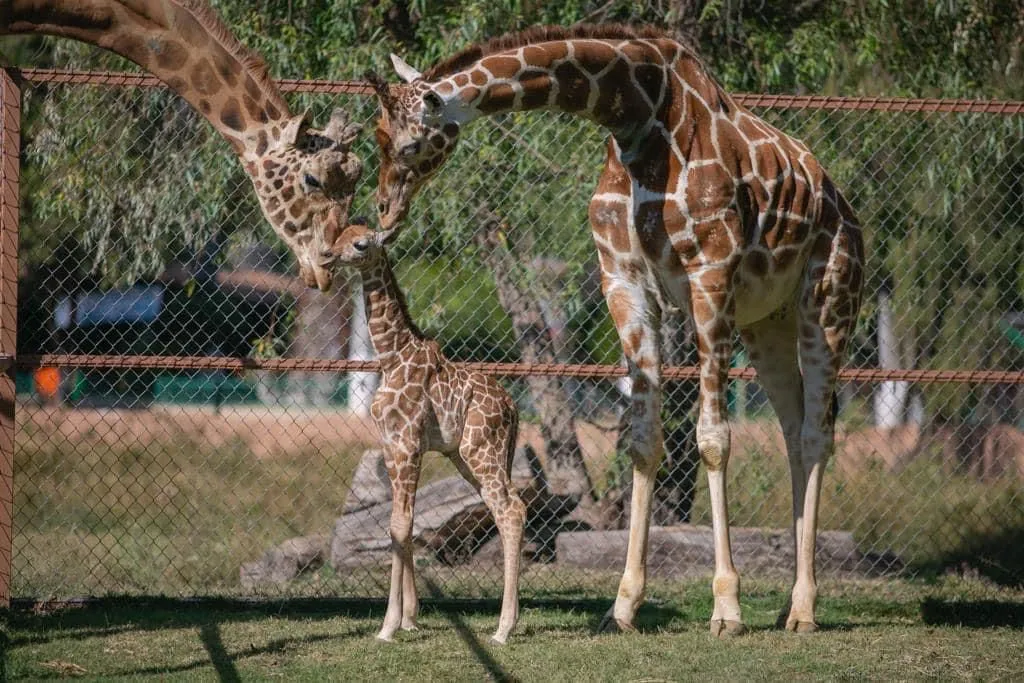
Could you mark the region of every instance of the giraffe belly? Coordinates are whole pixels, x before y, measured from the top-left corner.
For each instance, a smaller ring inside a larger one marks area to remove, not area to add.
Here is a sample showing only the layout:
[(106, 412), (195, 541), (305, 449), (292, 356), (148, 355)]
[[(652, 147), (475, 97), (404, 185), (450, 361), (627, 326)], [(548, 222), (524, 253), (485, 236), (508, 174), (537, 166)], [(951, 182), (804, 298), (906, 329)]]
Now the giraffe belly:
[(746, 266), (745, 256), (734, 278), (735, 304), (735, 321), (737, 326), (743, 327), (763, 319), (793, 301), (804, 270), (803, 266), (790, 268), (786, 270), (771, 269), (763, 277), (752, 274)]

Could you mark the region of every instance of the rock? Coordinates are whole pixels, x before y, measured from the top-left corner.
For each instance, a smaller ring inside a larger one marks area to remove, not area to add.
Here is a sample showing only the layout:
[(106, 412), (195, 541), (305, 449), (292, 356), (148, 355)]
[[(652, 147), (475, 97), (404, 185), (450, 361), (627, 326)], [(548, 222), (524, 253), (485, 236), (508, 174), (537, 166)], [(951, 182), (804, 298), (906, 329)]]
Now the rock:
[(355, 470), (342, 512), (346, 514), (358, 511), (380, 503), (392, 500), (392, 489), (384, 461), (384, 452), (380, 449), (368, 449), (363, 454)]
[[(647, 565), (650, 576), (671, 576), (708, 573), (714, 570), (714, 542), (711, 528), (706, 526), (679, 525), (670, 527), (651, 527)], [(557, 561), (561, 564), (588, 568), (621, 570), (626, 554), (629, 530), (609, 530), (605, 531), (576, 531), (560, 533), (556, 538), (555, 549)], [(730, 531), (734, 562), (740, 571), (756, 569), (760, 571), (775, 569), (791, 572), (794, 565), (794, 556), (791, 532), (787, 529), (777, 529), (732, 527)], [(868, 571), (870, 567), (858, 549), (851, 533), (844, 531), (823, 531), (818, 534), (816, 546), (817, 568), (822, 569), (848, 571)]]
[(243, 588), (250, 590), (262, 584), (280, 585), (296, 578), (304, 573), (315, 571), (322, 566), (327, 556), (329, 538), (324, 533), (311, 536), (292, 538), (267, 551), (260, 560), (242, 565), (240, 569), (240, 582)]

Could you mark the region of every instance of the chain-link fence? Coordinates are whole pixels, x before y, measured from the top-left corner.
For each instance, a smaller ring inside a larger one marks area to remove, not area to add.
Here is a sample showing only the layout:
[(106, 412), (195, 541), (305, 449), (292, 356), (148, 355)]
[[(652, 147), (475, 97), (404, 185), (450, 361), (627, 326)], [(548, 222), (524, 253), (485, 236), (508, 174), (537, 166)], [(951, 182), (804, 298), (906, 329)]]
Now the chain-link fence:
[[(17, 390), (11, 596), (42, 597), (115, 594), (384, 596), (387, 583), (389, 493), (367, 407), (373, 388), (372, 359), (353, 278), (327, 296), (300, 286), (288, 253), (265, 225), (243, 171), (220, 139), (176, 97), (139, 76), (88, 76), (36, 71), (22, 74)], [(1001, 581), (1024, 582), (1024, 390), (1024, 106), (1014, 103), (747, 97), (749, 107), (814, 149), (859, 213), (868, 243), (866, 298), (841, 387), (836, 446), (823, 487), (819, 565), (826, 574), (907, 574), (966, 567)], [(624, 400), (619, 345), (601, 294), (585, 210), (603, 160), (602, 132), (579, 120), (551, 114), (512, 114), (467, 128), (457, 154), (420, 195), (406, 231), (390, 251), (413, 318), (452, 357), (500, 375), (522, 414), (515, 480), (530, 503), (523, 594), (612, 596), (625, 554), (630, 465), (619, 443)], [(737, 565), (745, 576), (788, 574), (792, 563), (789, 471), (778, 424), (738, 344), (729, 396), (733, 429), (728, 491)], [(708, 493), (693, 444), (694, 358), (684, 319), (666, 314), (666, 462), (659, 474), (649, 565), (653, 577), (711, 573)], [(420, 571), (450, 597), (492, 596), (501, 591), (500, 546), (480, 501), (443, 456), (425, 456), (415, 528)], [(288, 82), (292, 102), (322, 124), (336, 105), (371, 125), (377, 103), (350, 84)], [(376, 155), (371, 134), (364, 134), (355, 149), (368, 165), (354, 212), (371, 215)], [(552, 489), (544, 470), (555, 456), (581, 464), (574, 494)]]

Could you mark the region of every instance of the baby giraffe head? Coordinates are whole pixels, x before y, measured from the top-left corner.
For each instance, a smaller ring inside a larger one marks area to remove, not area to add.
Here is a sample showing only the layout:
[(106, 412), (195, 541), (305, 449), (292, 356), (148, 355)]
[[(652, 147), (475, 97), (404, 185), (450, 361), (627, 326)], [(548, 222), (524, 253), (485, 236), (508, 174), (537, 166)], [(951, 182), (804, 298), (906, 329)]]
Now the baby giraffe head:
[(360, 270), (368, 270), (378, 265), (379, 261), (385, 258), (384, 244), (394, 231), (376, 231), (367, 226), (363, 219), (355, 218), (353, 222), (342, 230), (333, 244), (331, 252), (338, 265), (350, 267)]
[(382, 108), (375, 133), (379, 149), (380, 169), (376, 200), (380, 224), (383, 229), (392, 229), (405, 217), (415, 194), (425, 181), (438, 170), (454, 150), (458, 139), (461, 118), (460, 103), (451, 97), (445, 98), (417, 71), (393, 54), (391, 58), (397, 74), (405, 83), (389, 84), (374, 72), (369, 72), (364, 76), (374, 87)]

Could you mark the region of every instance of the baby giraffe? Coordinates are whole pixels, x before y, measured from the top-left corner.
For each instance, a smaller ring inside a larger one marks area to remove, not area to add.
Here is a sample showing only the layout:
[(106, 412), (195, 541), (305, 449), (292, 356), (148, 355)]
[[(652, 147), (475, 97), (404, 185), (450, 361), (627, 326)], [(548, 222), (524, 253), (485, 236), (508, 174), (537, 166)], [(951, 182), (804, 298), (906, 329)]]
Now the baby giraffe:
[(387, 470), (394, 490), (390, 531), (392, 539), (392, 574), (386, 615), (378, 638), (389, 642), (397, 629), (414, 630), (418, 607), (412, 551), (413, 512), (422, 453), (435, 450), (449, 457), (460, 472), (481, 494), (497, 525), (504, 552), (504, 589), (499, 626), (492, 640), (504, 644), (518, 620), (518, 585), (525, 507), (509, 480), (518, 427), (518, 412), (511, 398), (493, 377), (458, 367), (444, 357), (436, 342), (425, 337), (412, 321), (383, 246), (389, 232), (376, 232), (358, 223), (345, 228), (332, 246), (339, 263), (360, 272), (370, 335), (380, 363), (381, 380), (370, 411), (382, 435)]

